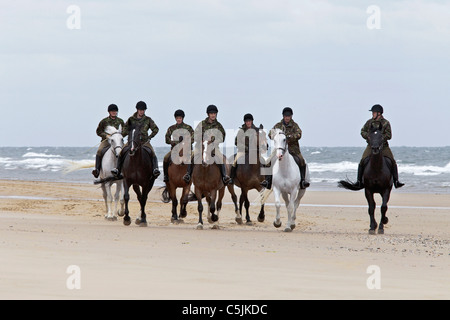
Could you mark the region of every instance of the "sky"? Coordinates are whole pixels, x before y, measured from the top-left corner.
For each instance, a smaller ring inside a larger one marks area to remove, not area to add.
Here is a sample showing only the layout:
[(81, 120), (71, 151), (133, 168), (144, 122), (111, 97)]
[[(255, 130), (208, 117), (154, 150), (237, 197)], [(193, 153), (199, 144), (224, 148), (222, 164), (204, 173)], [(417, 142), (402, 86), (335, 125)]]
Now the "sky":
[(151, 142), (154, 146), (165, 146), (164, 136), (168, 127), (175, 123), (173, 115), (176, 109), (183, 109), (186, 114), (185, 122), (193, 126), (206, 117), (206, 107), (212, 103), (219, 108), (218, 119), (227, 131), (227, 141), (234, 141), (235, 130), (242, 125), (244, 113), (253, 113), (255, 124), (270, 128), (281, 119), (282, 108), (289, 106), (295, 111), (293, 117), (303, 131), (300, 146), (365, 146), (359, 131), (372, 114), (368, 111), (374, 104), (381, 104), (392, 127), (393, 135), (390, 146), (450, 146), (450, 1), (418, 0), (414, 1), (354, 0), (342, 1), (320, 0), (157, 0), (106, 1), (24, 0), (12, 1), (0, 0), (0, 86), (1, 146), (94, 146), (101, 141), (95, 132), (99, 121), (107, 116), (107, 106), (113, 102), (119, 106), (119, 116), (126, 121), (135, 111), (136, 103), (141, 100), (147, 103), (147, 113), (161, 130)]

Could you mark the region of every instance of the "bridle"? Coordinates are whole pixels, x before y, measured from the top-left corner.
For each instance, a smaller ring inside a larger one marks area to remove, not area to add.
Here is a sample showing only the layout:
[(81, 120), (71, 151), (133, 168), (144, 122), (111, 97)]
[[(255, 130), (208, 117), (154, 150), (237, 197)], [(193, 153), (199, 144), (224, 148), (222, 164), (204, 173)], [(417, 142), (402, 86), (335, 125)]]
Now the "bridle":
[[(280, 150), (282, 151), (282, 155), (284, 155), (286, 151), (287, 147), (287, 143), (286, 142), (284, 148), (279, 147), (277, 148), (276, 149), (276, 150)], [(286, 136), (286, 134), (282, 131), (278, 132), (279, 135), (283, 135)]]
[[(115, 153), (116, 151), (116, 149), (120, 149), (124, 148), (122, 147), (118, 145), (116, 146), (111, 150)], [(113, 135), (117, 134), (121, 134), (121, 132), (117, 131), (111, 134), (110, 135), (109, 137), (111, 138)], [(123, 138), (122, 139), (123, 141)], [(111, 143), (110, 144), (111, 146)]]

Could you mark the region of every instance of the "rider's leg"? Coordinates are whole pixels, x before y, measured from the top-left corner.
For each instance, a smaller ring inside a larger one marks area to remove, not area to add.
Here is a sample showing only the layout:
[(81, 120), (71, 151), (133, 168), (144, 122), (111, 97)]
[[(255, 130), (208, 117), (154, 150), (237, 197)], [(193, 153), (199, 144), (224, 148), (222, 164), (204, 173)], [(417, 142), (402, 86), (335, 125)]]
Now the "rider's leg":
[(304, 159), (301, 154), (291, 154), (294, 158), (296, 162), (299, 167), (300, 172), (301, 176), (300, 187), (301, 189), (305, 189), (309, 187), (310, 185), (310, 183), (305, 180), (306, 178), (306, 163)]
[(95, 161), (95, 167), (92, 173), (96, 179), (97, 178), (98, 178), (101, 168), (101, 164), (103, 155), (104, 153), (104, 149), (109, 147), (109, 144), (107, 140), (103, 140), (105, 141), (102, 141), (97, 151)]
[(123, 178), (121, 174), (121, 171), (124, 160), (127, 153), (129, 152), (130, 148), (127, 143), (122, 150), (119, 156), (118, 160), (117, 167), (111, 170), (111, 174), (112, 172), (116, 177), (121, 178)]
[(166, 182), (170, 181), (169, 180), (168, 170), (171, 159), (171, 152), (168, 152), (165, 156), (163, 162), (163, 171), (164, 177), (163, 181)]

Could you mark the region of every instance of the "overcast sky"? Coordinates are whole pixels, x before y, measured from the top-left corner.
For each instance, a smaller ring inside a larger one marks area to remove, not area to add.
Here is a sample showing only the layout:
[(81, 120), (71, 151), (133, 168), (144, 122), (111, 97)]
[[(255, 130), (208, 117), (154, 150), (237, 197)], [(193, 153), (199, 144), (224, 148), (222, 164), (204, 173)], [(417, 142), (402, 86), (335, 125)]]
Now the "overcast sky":
[[(214, 103), (219, 109), (218, 119), (230, 133), (242, 124), (243, 115), (248, 112), (254, 115), (255, 123), (270, 128), (280, 120), (283, 107), (290, 106), (294, 111), (294, 119), (303, 130), (302, 146), (364, 146), (365, 142), (360, 136), (360, 129), (371, 115), (368, 110), (375, 104), (382, 104), (393, 131), (392, 146), (450, 146), (450, 1), (420, 1), (244, 0), (186, 0), (82, 1), (44, 0), (12, 1), (0, 0), (0, 86), (1, 146), (94, 146), (100, 141), (95, 132), (99, 121), (107, 115), (107, 106), (113, 102), (119, 106), (119, 116), (125, 120), (135, 112), (136, 101), (143, 100), (148, 104), (147, 113), (161, 129), (151, 144), (163, 147), (166, 128), (174, 123), (173, 112), (180, 107), (186, 114), (185, 122), (192, 125), (206, 117), (206, 106)], [(68, 11), (69, 5), (76, 5), (80, 10), (79, 21), (75, 11)], [(368, 10), (374, 4), (380, 12)]]

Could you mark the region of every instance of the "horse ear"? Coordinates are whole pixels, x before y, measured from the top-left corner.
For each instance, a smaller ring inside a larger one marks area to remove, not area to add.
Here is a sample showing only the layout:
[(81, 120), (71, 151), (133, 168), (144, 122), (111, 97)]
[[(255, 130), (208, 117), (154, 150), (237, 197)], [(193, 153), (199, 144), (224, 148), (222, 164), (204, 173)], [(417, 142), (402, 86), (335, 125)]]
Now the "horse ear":
[(118, 132), (122, 133), (122, 127), (123, 126), (119, 125), (118, 130)]

